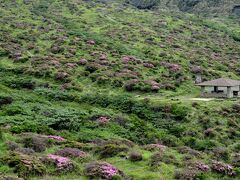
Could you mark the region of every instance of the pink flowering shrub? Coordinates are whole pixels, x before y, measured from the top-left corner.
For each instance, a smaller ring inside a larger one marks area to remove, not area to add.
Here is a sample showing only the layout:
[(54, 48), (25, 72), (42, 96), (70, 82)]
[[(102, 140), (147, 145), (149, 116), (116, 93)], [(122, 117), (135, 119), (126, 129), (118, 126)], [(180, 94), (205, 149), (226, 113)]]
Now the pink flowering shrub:
[(191, 72), (195, 74), (201, 73), (202, 71), (201, 67), (199, 66), (193, 65), (195, 66), (191, 66)]
[(87, 156), (87, 153), (84, 152), (76, 148), (65, 148), (63, 149), (58, 151), (54, 154), (65, 157), (74, 157), (83, 158)]
[(143, 66), (149, 68), (154, 68), (154, 65), (150, 63), (143, 63)]
[(201, 171), (206, 172), (208, 172), (210, 169), (211, 168), (207, 165), (201, 162), (197, 162), (196, 164), (196, 168)]
[(54, 164), (57, 168), (57, 170), (62, 171), (69, 171), (73, 170), (74, 167), (73, 164), (69, 158), (64, 157), (56, 155), (50, 154), (45, 158), (42, 160), (47, 163), (47, 162), (51, 162), (54, 163)]
[(159, 144), (146, 144), (148, 145), (144, 145), (143, 147), (145, 150), (152, 151), (158, 150), (163, 151), (167, 148), (166, 146)]
[(88, 61), (85, 59), (80, 59), (78, 62), (79, 65), (83, 65), (87, 64)]
[(90, 45), (95, 45), (96, 42), (93, 40), (89, 40), (86, 42)]
[(162, 65), (167, 68), (168, 68), (170, 72), (177, 72), (181, 70), (181, 66), (178, 64), (173, 64), (165, 62), (161, 62), (161, 66)]
[(124, 64), (128, 64), (130, 62), (135, 62), (137, 60), (136, 57), (132, 56), (124, 56), (122, 57), (122, 61)]
[(110, 180), (117, 176), (123, 176), (123, 173), (115, 167), (112, 165), (106, 162), (92, 162), (94, 163), (90, 163), (86, 166), (85, 171), (86, 176), (88, 176), (90, 178), (99, 178), (106, 179)]
[(216, 161), (212, 161), (212, 167), (211, 165), (212, 170), (218, 172), (218, 173), (222, 173), (227, 175), (234, 176), (235, 174), (235, 172), (233, 170), (233, 166), (232, 166), (228, 164), (224, 164), (226, 163)]
[(176, 170), (174, 175), (175, 177), (175, 179), (182, 180), (195, 180), (197, 176), (198, 172), (194, 169), (188, 168), (186, 169), (180, 170)]
[(107, 60), (107, 56), (105, 54), (101, 54), (99, 58), (99, 60)]
[(170, 64), (168, 67), (171, 72), (178, 72), (180, 69), (181, 71), (181, 69), (180, 65), (176, 64)]
[(100, 116), (97, 120), (97, 121), (100, 125), (104, 125), (108, 123), (110, 123), (108, 122), (112, 119), (106, 116)]
[(65, 139), (60, 136), (56, 136), (50, 135), (46, 137), (48, 137), (48, 138), (53, 140), (60, 141), (65, 141)]

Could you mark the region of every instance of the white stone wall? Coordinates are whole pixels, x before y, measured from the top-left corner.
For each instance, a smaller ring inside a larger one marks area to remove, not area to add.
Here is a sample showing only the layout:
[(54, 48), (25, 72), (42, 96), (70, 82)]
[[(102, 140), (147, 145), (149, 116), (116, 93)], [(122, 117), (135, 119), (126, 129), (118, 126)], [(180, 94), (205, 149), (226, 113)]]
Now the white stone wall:
[[(205, 92), (210, 93), (213, 91), (214, 91), (214, 87), (205, 87)], [(234, 91), (240, 91), (240, 90), (239, 86), (235, 86), (237, 87), (232, 87), (231, 89), (232, 93)], [(223, 90), (225, 95), (226, 93), (227, 95), (227, 87), (219, 87), (218, 90)]]

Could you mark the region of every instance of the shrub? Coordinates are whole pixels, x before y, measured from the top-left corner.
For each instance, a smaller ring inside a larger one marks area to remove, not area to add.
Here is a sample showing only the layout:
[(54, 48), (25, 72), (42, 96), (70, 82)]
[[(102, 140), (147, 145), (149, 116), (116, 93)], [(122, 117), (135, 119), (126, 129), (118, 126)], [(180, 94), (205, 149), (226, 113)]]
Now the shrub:
[(35, 151), (33, 149), (29, 148), (19, 148), (15, 149), (16, 151), (17, 152), (28, 155), (31, 155), (35, 153)]
[(201, 152), (198, 151), (190, 148), (191, 147), (184, 146), (180, 146), (182, 147), (178, 147), (177, 150), (181, 153), (185, 153), (193, 156), (200, 157), (201, 156)]
[(41, 160), (45, 163), (52, 163), (56, 166), (58, 171), (61, 172), (65, 172), (72, 171), (74, 168), (74, 166), (70, 159), (65, 157), (55, 155), (51, 154), (48, 154), (50, 155), (46, 155), (48, 156), (44, 158)]
[(148, 145), (144, 145), (143, 147), (145, 150), (152, 151), (157, 151), (155, 150), (163, 152), (167, 147), (163, 145), (159, 144), (146, 144)]
[(211, 150), (211, 151), (216, 159), (218, 160), (222, 160), (226, 161), (229, 160), (230, 156), (230, 153), (228, 149), (223, 147), (217, 147)]
[(188, 168), (189, 169), (179, 170), (175, 171), (175, 179), (180, 180), (192, 180), (196, 179), (198, 172), (196, 170)]
[(87, 156), (88, 155), (84, 152), (76, 148), (65, 148), (63, 149), (58, 151), (54, 154), (65, 157), (74, 157), (83, 158)]
[(41, 152), (45, 151), (48, 146), (50, 145), (48, 139), (46, 137), (34, 136), (32, 137), (27, 137), (23, 139), (23, 141), (24, 147), (28, 148), (32, 148), (33, 150), (37, 152)]
[(19, 145), (16, 143), (12, 141), (8, 141), (7, 143), (6, 141), (7, 148), (12, 151), (13, 151), (18, 148), (19, 148)]
[(189, 107), (179, 104), (173, 104), (172, 107), (172, 113), (175, 117), (176, 120), (182, 120), (186, 119), (187, 116), (190, 110)]
[(215, 130), (212, 128), (208, 128), (208, 129), (204, 131), (204, 135), (208, 137), (214, 137), (216, 134)]
[(240, 153), (237, 153), (233, 155), (232, 158), (232, 165), (237, 166), (235, 167), (240, 167)]
[(132, 146), (136, 145), (131, 141), (126, 139), (111, 139), (109, 140), (108, 140), (102, 143), (102, 145), (113, 144), (120, 146), (134, 147)]
[(100, 68), (100, 65), (96, 63), (90, 63), (86, 65), (85, 70), (91, 73), (95, 72), (96, 71)]
[(150, 163), (149, 161), (150, 168), (151, 166), (154, 170), (155, 169), (160, 165), (163, 154), (159, 152), (154, 154), (150, 157)]
[(51, 135), (47, 136), (48, 138), (54, 140), (59, 141), (63, 141), (67, 140), (63, 138), (60, 136), (56, 136)]
[(85, 168), (85, 172), (86, 176), (87, 176), (91, 179), (97, 178), (104, 179), (109, 179), (109, 180), (113, 179), (117, 179), (117, 177), (123, 177), (125, 176), (124, 173), (112, 165), (106, 162), (94, 162), (87, 164), (87, 166)]
[(233, 167), (231, 165), (216, 161), (212, 161), (211, 166), (212, 170), (219, 173), (225, 174), (230, 176), (234, 176), (235, 174), (234, 170), (233, 172)]
[(141, 161), (143, 158), (142, 154), (139, 152), (131, 152), (129, 155), (129, 160), (134, 162), (137, 161)]
[(116, 155), (121, 152), (125, 152), (128, 151), (128, 148), (124, 146), (120, 146), (113, 144), (106, 144), (108, 145), (104, 145), (97, 147), (96, 152), (97, 153), (99, 153), (100, 157), (103, 158), (112, 157)]
[(50, 134), (54, 133), (52, 129), (45, 125), (43, 125), (27, 121), (26, 121), (21, 124), (14, 126), (11, 127), (10, 130), (13, 134), (14, 133), (19, 134), (23, 132), (30, 132), (37, 133)]
[(0, 129), (0, 141), (4, 140), (3, 139), (3, 133), (1, 127)]
[(18, 176), (23, 178), (26, 179), (30, 176), (33, 175), (38, 175), (40, 176), (45, 174), (46, 173), (46, 169), (44, 165), (37, 159), (29, 156), (20, 154), (13, 153), (8, 156), (4, 158), (4, 160), (9, 166), (14, 168), (14, 172), (18, 174)]
[(13, 98), (8, 96), (1, 96), (0, 94), (0, 107), (4, 105), (11, 104), (13, 102)]
[(8, 79), (4, 81), (4, 84), (12, 88), (20, 89), (23, 88), (32, 90), (36, 88), (36, 81), (33, 80), (29, 78), (18, 78), (12, 77), (12, 79)]
[(126, 128), (127, 126), (128, 119), (122, 115), (116, 115), (118, 116), (114, 117), (114, 121), (121, 126)]
[(179, 162), (174, 155), (164, 154), (163, 155), (161, 161), (167, 164), (173, 164), (177, 166), (180, 164)]

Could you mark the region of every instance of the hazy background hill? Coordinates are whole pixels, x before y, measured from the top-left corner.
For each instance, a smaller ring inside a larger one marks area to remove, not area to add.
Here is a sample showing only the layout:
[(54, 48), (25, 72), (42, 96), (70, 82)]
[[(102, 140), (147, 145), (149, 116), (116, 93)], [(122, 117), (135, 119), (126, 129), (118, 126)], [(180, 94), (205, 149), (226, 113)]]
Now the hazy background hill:
[(161, 9), (163, 8), (173, 10), (179, 10), (185, 12), (189, 12), (204, 15), (210, 16), (214, 16), (219, 15), (217, 16), (226, 15), (224, 16), (233, 15), (240, 15), (240, 1), (238, 0), (126, 0), (133, 4), (139, 7), (144, 8), (149, 8), (155, 5), (159, 7)]

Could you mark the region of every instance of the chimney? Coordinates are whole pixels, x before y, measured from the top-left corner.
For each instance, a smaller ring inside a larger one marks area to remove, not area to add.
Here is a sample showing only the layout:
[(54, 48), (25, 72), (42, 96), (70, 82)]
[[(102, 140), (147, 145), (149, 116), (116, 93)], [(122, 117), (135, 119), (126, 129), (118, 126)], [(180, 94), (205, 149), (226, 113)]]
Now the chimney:
[(198, 84), (202, 82), (202, 75), (200, 74), (196, 74), (195, 83), (196, 84)]

